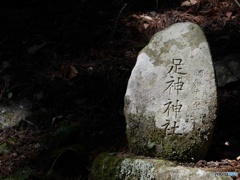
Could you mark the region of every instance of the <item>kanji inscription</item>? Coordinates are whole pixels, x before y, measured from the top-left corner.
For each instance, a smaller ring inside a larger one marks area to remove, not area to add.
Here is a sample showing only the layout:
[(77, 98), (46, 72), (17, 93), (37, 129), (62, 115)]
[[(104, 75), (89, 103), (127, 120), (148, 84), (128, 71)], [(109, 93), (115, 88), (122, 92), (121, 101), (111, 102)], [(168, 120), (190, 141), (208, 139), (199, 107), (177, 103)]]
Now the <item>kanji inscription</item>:
[[(175, 133), (177, 128), (179, 128), (178, 124), (179, 122), (179, 115), (183, 106), (180, 99), (179, 98), (179, 93), (184, 90), (184, 76), (187, 75), (183, 67), (183, 60), (179, 58), (173, 58), (168, 73), (167, 71), (168, 79), (171, 79), (165, 82), (166, 86), (164, 90), (164, 92), (168, 91), (168, 95), (169, 97), (168, 102), (167, 102), (163, 104), (164, 108), (163, 114), (166, 114), (168, 118), (169, 117), (173, 115), (174, 116), (170, 119), (166, 118), (161, 127), (165, 128), (166, 135), (178, 134), (182, 134), (180, 133)], [(171, 96), (174, 94), (177, 97), (175, 101), (171, 100)]]

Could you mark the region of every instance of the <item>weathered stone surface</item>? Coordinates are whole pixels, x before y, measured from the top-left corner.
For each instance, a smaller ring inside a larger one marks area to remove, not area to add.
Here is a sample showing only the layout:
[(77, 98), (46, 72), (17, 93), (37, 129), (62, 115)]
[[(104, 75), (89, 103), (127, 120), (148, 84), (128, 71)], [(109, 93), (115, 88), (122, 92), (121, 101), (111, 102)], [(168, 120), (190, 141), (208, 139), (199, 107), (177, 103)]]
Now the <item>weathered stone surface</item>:
[(188, 179), (193, 180), (231, 180), (232, 178), (228, 176), (224, 175), (218, 175), (206, 169), (195, 168), (179, 166), (172, 162), (159, 159), (154, 159), (134, 157), (114, 156), (106, 154), (101, 154), (94, 160), (93, 164), (91, 174), (93, 180), (170, 180), (168, 179), (175, 180), (184, 180)]
[(135, 66), (130, 77), (125, 97), (125, 103), (124, 112), (127, 124), (127, 134), (130, 150), (137, 154), (154, 156), (183, 161), (196, 160), (203, 158), (207, 152), (210, 142), (216, 116), (217, 97), (214, 71), (208, 44), (203, 33), (199, 27), (192, 23), (178, 23), (154, 35), (150, 42), (140, 53)]

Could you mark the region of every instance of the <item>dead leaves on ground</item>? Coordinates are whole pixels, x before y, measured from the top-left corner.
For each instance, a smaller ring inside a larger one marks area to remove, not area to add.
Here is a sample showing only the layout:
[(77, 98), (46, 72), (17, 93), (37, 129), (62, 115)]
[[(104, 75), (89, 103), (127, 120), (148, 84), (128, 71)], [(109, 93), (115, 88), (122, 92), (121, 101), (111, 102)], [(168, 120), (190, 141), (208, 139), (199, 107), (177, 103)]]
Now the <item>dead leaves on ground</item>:
[(187, 1), (192, 4), (186, 7), (183, 3), (182, 6), (175, 9), (168, 10), (161, 13), (158, 13), (154, 11), (146, 13), (137, 13), (131, 14), (124, 20), (124, 24), (139, 35), (141, 38), (149, 40), (152, 36), (152, 35), (161, 30), (175, 23), (180, 22), (185, 22), (187, 21), (195, 23), (202, 27), (206, 27), (212, 31), (222, 30), (228, 24), (238, 26), (240, 18), (239, 13), (239, 7), (232, 1), (226, 1), (228, 0), (220, 1), (213, 1), (207, 0), (203, 1), (199, 0), (198, 1), (194, 0), (195, 1)]

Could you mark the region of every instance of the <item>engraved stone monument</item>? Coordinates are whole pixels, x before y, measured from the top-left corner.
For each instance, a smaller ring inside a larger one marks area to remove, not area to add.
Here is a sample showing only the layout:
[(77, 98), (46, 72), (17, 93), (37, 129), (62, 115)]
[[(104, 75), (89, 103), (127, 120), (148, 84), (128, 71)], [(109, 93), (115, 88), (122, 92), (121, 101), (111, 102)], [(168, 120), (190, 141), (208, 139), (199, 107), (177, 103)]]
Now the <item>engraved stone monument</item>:
[(217, 101), (217, 96), (214, 71), (210, 51), (205, 37), (200, 27), (192, 23), (187, 22), (185, 23), (177, 23), (154, 35), (148, 45), (140, 52), (135, 66), (130, 77), (125, 97), (125, 103), (124, 112), (127, 124), (127, 134), (130, 150), (136, 154), (161, 157), (167, 159), (186, 161), (196, 161), (203, 158), (206, 154), (210, 143), (216, 117)]

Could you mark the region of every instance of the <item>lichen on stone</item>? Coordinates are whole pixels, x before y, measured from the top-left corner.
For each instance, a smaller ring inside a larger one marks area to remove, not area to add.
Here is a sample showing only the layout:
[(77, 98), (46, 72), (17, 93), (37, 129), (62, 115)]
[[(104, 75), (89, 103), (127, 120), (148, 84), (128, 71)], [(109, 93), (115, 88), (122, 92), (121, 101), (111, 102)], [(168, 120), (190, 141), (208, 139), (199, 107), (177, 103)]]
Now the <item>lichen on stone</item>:
[(120, 171), (120, 177), (121, 179), (130, 180), (136, 179), (137, 180), (143, 180), (147, 179), (149, 180), (153, 180), (155, 179), (154, 175), (154, 171), (155, 169), (153, 164), (139, 159), (133, 160), (132, 160), (128, 158), (123, 161), (122, 160)]

